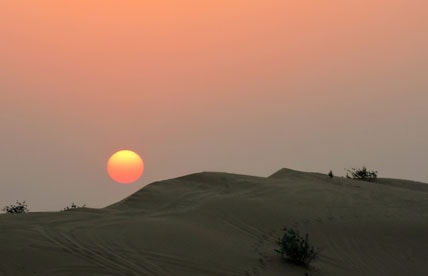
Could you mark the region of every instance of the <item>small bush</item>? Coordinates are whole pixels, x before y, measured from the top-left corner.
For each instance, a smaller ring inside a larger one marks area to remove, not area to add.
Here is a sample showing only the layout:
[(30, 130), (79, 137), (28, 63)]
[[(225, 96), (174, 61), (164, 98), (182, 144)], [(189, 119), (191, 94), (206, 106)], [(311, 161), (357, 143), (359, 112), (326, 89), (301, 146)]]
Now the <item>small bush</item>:
[(63, 210), (63, 211), (67, 211), (75, 209), (84, 208), (86, 207), (85, 203), (83, 206), (78, 206), (74, 203), (72, 203), (71, 206), (66, 206)]
[(376, 181), (377, 177), (377, 171), (374, 171), (368, 170), (364, 165), (361, 169), (357, 169), (353, 168), (347, 171), (346, 177), (349, 178), (358, 180), (369, 181)]
[(313, 261), (318, 259), (319, 250), (314, 248), (314, 246), (310, 244), (308, 234), (303, 238), (297, 230), (284, 228), (285, 233), (284, 233), (282, 238), (278, 239), (276, 243), (280, 248), (274, 250), (281, 255), (281, 257), (299, 265), (307, 266)]
[(25, 201), (22, 202), (16, 201), (16, 205), (13, 204), (8, 206), (5, 206), (2, 210), (6, 212), (6, 213), (13, 214), (18, 214), (25, 213), (29, 212), (28, 206)]
[(334, 177), (334, 175), (331, 169), (328, 174), (329, 177), (332, 178)]

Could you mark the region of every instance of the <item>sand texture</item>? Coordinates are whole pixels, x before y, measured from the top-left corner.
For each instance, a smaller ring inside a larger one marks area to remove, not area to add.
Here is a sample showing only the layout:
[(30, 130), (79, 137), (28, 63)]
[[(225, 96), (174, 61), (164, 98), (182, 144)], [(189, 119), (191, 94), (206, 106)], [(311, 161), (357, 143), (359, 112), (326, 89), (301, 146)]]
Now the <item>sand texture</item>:
[(0, 275), (14, 276), (25, 275), (266, 275), (305, 275), (305, 269), (282, 261), (274, 250), (276, 239), (282, 235), (282, 228), (286, 226), (298, 228), (303, 233), (307, 232), (315, 245), (321, 248), (320, 259), (313, 264), (314, 268), (312, 275), (412, 275), (428, 275), (428, 184), (394, 179), (379, 179), (378, 184), (337, 177), (330, 179), (326, 174), (310, 173), (283, 169), (269, 177), (259, 177), (225, 173), (211, 172), (198, 173), (150, 184), (122, 201), (102, 209), (81, 209), (63, 212), (32, 213), (17, 215), (0, 214)]

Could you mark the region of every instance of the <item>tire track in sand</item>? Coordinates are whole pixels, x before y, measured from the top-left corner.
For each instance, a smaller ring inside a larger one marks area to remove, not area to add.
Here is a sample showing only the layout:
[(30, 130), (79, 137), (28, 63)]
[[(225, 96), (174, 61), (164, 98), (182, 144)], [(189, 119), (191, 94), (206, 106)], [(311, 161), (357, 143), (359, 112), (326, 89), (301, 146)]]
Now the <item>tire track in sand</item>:
[(55, 245), (60, 248), (91, 263), (101, 267), (105, 271), (113, 271), (117, 274), (122, 275), (160, 275), (158, 276), (170, 275), (165, 270), (158, 266), (150, 263), (138, 264), (119, 254), (112, 249), (105, 247), (100, 244), (85, 244), (59, 230), (55, 231), (49, 230), (45, 228), (38, 228), (39, 232), (47, 239)]

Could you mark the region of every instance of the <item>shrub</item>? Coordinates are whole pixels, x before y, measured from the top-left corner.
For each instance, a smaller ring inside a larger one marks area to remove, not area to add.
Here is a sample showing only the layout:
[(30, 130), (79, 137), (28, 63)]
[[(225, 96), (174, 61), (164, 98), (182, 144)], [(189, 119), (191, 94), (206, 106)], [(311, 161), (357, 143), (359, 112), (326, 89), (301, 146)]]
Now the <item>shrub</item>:
[(28, 206), (25, 201), (22, 202), (16, 201), (16, 205), (13, 204), (8, 206), (5, 206), (2, 210), (6, 212), (6, 213), (13, 214), (18, 214), (25, 213), (29, 212)]
[(308, 233), (303, 239), (298, 230), (284, 228), (285, 233), (283, 234), (282, 238), (278, 239), (276, 243), (280, 248), (274, 250), (281, 255), (281, 257), (299, 265), (307, 266), (314, 260), (318, 259), (319, 250), (314, 248), (309, 241)]
[(334, 177), (334, 175), (331, 169), (328, 174), (329, 177), (332, 178)]
[(75, 209), (84, 208), (86, 207), (85, 203), (83, 206), (78, 206), (74, 203), (72, 203), (70, 207), (68, 206), (66, 206), (63, 210), (63, 211), (67, 211)]
[[(368, 170), (364, 165), (361, 169), (357, 169), (353, 168), (347, 171), (346, 177), (349, 178), (358, 180), (369, 181), (376, 181), (377, 177), (377, 171), (374, 171)], [(352, 174), (351, 175), (350, 177), (348, 173)]]

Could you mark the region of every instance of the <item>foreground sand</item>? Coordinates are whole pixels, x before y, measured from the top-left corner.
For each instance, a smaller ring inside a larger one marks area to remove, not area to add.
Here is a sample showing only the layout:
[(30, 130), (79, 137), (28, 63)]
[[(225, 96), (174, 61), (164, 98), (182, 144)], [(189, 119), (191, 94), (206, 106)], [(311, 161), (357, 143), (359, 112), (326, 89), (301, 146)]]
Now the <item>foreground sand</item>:
[(65, 212), (43, 213), (32, 213), (20, 215), (0, 215), (0, 275), (187, 275), (305, 275), (306, 270), (281, 261), (274, 251), (275, 241), (282, 233), (283, 226), (294, 226), (304, 232), (308, 232), (314, 243), (322, 249), (319, 260), (313, 265), (318, 272), (313, 275), (428, 275), (428, 185), (410, 181), (390, 179), (380, 179), (378, 184), (339, 178), (330, 179), (327, 175), (282, 169), (268, 178), (224, 173), (199, 173), (151, 184), (122, 201), (102, 209), (82, 209)]

